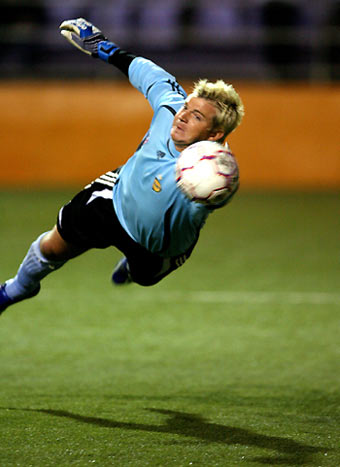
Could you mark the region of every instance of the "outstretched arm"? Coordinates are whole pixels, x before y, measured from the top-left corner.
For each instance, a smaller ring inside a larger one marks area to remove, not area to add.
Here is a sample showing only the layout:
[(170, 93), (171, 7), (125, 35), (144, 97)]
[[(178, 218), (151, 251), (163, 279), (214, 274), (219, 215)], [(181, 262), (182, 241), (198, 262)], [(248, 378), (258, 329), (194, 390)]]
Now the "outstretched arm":
[(65, 20), (60, 26), (61, 34), (73, 45), (83, 52), (95, 58), (99, 58), (117, 67), (128, 77), (128, 68), (132, 61), (137, 56), (123, 50), (116, 44), (108, 40), (101, 30), (83, 18)]
[(176, 106), (176, 110), (178, 110), (178, 105), (182, 105), (183, 101), (186, 96), (184, 89), (177, 83), (176, 78), (151, 61), (142, 57), (140, 57), (130, 66), (136, 55), (123, 50), (116, 44), (108, 40), (101, 30), (83, 18), (79, 18), (65, 21), (60, 25), (61, 33), (70, 43), (85, 53), (95, 58), (99, 58), (115, 66), (123, 72), (129, 79), (132, 85), (142, 92), (147, 99), (154, 110), (161, 105), (168, 103)]

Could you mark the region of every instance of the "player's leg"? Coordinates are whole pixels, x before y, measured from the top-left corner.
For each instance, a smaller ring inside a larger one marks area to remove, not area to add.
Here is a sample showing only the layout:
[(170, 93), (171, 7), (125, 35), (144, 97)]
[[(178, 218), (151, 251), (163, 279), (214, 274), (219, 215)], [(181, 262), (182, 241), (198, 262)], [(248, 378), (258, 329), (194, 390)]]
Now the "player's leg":
[(175, 257), (167, 258), (151, 253), (139, 245), (135, 244), (125, 245), (124, 249), (120, 248), (126, 255), (117, 264), (112, 275), (112, 280), (115, 285), (124, 285), (133, 282), (143, 286), (149, 286), (154, 285), (181, 266), (182, 266), (192, 253), (194, 245), (185, 253)]
[(143, 261), (143, 263), (133, 261), (129, 261), (130, 274), (133, 281), (143, 286), (151, 286), (156, 284), (164, 278), (184, 264), (184, 262), (189, 258), (191, 251), (190, 253), (181, 255), (173, 258), (165, 258), (158, 256), (153, 258), (149, 257), (147, 262)]
[(55, 226), (50, 232), (46, 232), (40, 235), (31, 245), (15, 276), (7, 281), (1, 286), (0, 293), (0, 312), (4, 311), (8, 306), (23, 300), (37, 295), (40, 289), (40, 281), (50, 273), (60, 268), (67, 260), (76, 256), (83, 252), (85, 249), (77, 248), (63, 240)]
[(41, 279), (51, 272), (57, 270), (68, 260), (92, 248), (105, 248), (114, 244), (112, 239), (116, 232), (116, 223), (109, 222), (115, 217), (112, 200), (112, 188), (117, 178), (117, 172), (109, 172), (84, 189), (79, 193), (59, 211), (57, 226), (50, 231), (41, 235), (31, 246), (15, 277), (0, 286), (0, 314), (7, 306), (35, 295), (39, 292)]
[(40, 244), (40, 250), (43, 256), (50, 261), (62, 262), (73, 258), (85, 252), (89, 248), (76, 246), (64, 240), (64, 239), (59, 232), (56, 225), (51, 231), (46, 233), (42, 238)]

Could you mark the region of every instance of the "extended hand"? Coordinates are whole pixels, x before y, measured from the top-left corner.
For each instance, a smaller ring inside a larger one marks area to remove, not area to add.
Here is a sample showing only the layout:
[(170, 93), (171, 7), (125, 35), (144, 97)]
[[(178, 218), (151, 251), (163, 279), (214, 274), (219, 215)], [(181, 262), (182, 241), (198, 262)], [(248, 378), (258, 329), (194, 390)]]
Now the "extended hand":
[(98, 57), (104, 61), (109, 62), (113, 55), (119, 48), (116, 44), (107, 40), (107, 39), (99, 29), (83, 18), (77, 18), (79, 19), (66, 20), (60, 25), (61, 33), (70, 43), (85, 53), (94, 57)]
[(89, 22), (82, 18), (67, 20), (63, 22), (60, 26), (61, 34), (73, 45), (79, 49), (83, 52), (94, 57), (98, 57), (98, 44), (102, 41), (106, 41), (107, 39), (100, 30)]

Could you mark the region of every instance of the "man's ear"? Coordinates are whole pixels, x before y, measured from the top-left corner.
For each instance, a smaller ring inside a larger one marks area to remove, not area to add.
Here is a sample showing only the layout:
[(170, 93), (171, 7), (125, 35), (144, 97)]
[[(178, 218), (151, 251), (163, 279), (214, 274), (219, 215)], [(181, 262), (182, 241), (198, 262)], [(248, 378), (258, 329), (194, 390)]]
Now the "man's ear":
[(209, 141), (221, 141), (219, 140), (224, 139), (224, 132), (221, 130), (214, 130), (210, 132), (210, 136), (208, 138)]

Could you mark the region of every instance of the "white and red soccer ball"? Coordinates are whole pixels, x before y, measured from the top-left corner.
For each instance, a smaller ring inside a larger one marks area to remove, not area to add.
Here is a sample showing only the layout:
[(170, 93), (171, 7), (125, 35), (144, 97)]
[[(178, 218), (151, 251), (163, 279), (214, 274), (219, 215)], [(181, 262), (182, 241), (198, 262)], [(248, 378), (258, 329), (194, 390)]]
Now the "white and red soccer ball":
[(238, 165), (235, 158), (228, 147), (216, 142), (210, 141), (200, 141), (189, 146), (181, 152), (176, 164), (176, 181), (180, 189), (190, 200), (209, 205), (219, 204), (226, 200), (237, 190), (239, 177)]

